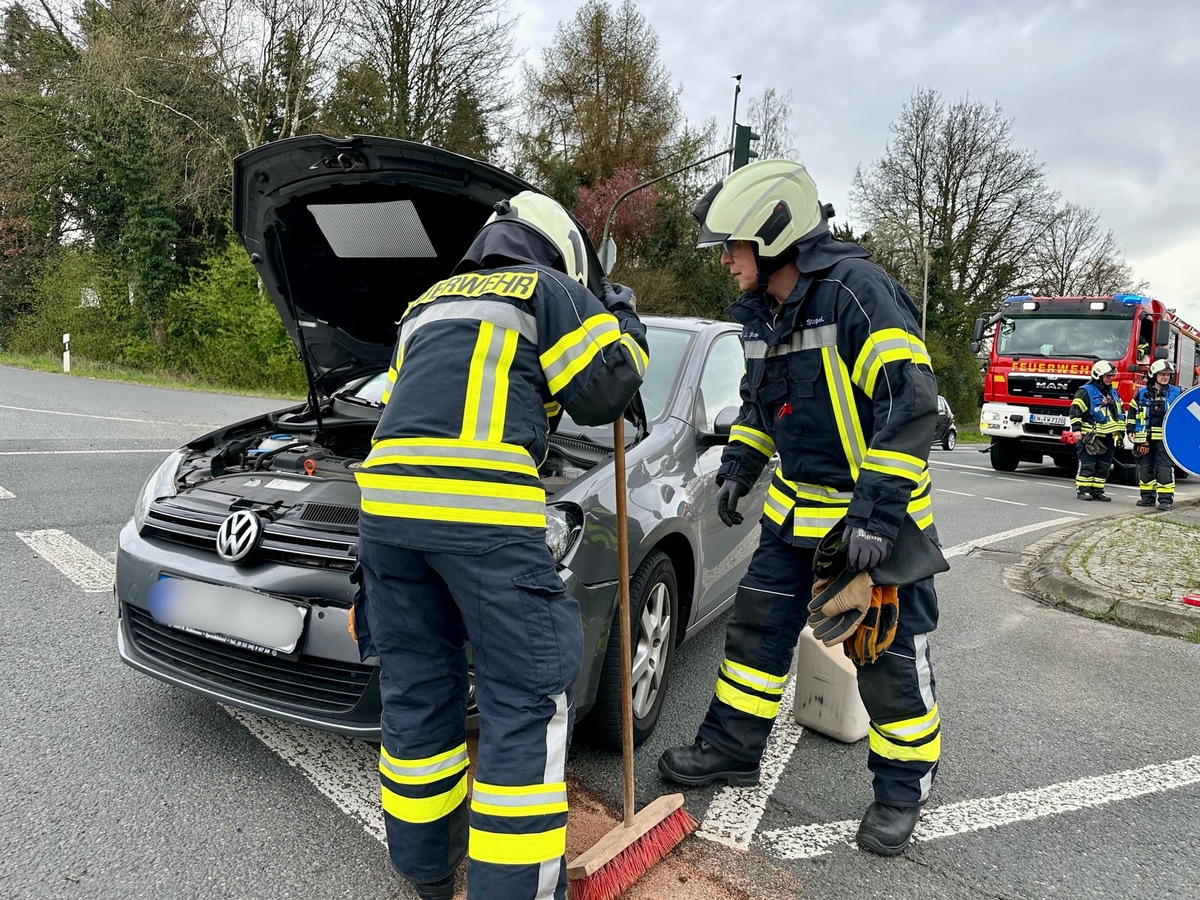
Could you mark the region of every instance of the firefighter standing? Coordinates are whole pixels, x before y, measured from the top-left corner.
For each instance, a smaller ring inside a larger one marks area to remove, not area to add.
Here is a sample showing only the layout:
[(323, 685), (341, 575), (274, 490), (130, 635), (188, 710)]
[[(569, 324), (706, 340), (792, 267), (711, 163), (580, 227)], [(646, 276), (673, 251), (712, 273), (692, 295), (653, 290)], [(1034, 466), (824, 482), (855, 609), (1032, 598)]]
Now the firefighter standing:
[(1175, 489), (1174, 466), (1163, 441), (1163, 425), (1167, 410), (1182, 393), (1181, 388), (1170, 381), (1175, 372), (1174, 366), (1166, 359), (1158, 359), (1151, 364), (1149, 370), (1150, 381), (1136, 391), (1130, 405), (1127, 429), (1134, 444), (1134, 453), (1137, 458), (1138, 477), (1141, 496), (1136, 505), (1143, 507), (1155, 506), (1156, 498), (1159, 510), (1168, 510), (1172, 507)]
[[(698, 247), (722, 247), (721, 260), (744, 293), (728, 312), (742, 324), (746, 366), (741, 385), (742, 406), (717, 474), (719, 516), (730, 527), (743, 521), (736, 508), (774, 453), (780, 455), (763, 511), (759, 545), (737, 592), (713, 699), (693, 745), (666, 750), (658, 763), (662, 776), (692, 787), (720, 780), (736, 785), (756, 784), (759, 762), (778, 709), (814, 583), (814, 549), (831, 527), (845, 516), (848, 569), (868, 571), (886, 558), (906, 512), (933, 537), (928, 456), (937, 416), (937, 388), (911, 299), (858, 245), (833, 240), (812, 179), (801, 164), (774, 159), (745, 165), (712, 188), (692, 212), (702, 223)], [(892, 646), (874, 662), (859, 665), (859, 690), (871, 718), (868, 765), (874, 776), (874, 797), (856, 836), (863, 847), (886, 856), (900, 853), (908, 843), (935, 776), (940, 748), (940, 723), (927, 639), (938, 619), (932, 577), (900, 588), (899, 626)]]
[(1091, 379), (1076, 392), (1070, 408), (1071, 442), (1076, 443), (1079, 466), (1076, 478), (1077, 499), (1108, 502), (1112, 499), (1104, 491), (1114, 455), (1116, 443), (1125, 432), (1125, 419), (1119, 395), (1113, 388), (1114, 366), (1106, 360), (1099, 360), (1091, 368)]
[[(356, 476), (362, 493), (359, 552), (361, 586), (353, 619), (362, 658), (378, 655), (383, 712), (379, 769), (389, 850), (393, 863), (427, 900), (452, 897), (456, 867), (467, 854), (470, 897), (491, 900), (565, 899), (566, 754), (574, 717), (571, 694), (583, 653), (579, 606), (567, 595), (545, 541), (545, 492), (538, 473), (552, 423), (564, 407), (579, 424), (612, 423), (637, 392), (648, 361), (644, 329), (632, 308), (632, 290), (606, 283), (604, 304), (587, 290), (586, 236), (557, 202), (526, 191), (498, 205), (451, 278), (434, 285), (405, 309), (372, 450)], [(468, 813), (465, 728), (468, 679), (464, 640), (470, 639), (481, 723), (477, 764)]]

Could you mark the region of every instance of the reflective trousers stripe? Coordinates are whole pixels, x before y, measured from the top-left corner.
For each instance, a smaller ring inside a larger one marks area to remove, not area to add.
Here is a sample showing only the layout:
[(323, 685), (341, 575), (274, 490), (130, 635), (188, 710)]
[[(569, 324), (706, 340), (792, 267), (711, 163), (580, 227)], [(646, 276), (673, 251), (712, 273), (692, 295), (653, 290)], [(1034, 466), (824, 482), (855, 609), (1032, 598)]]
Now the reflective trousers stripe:
[(774, 719), (778, 713), (780, 701), (769, 701), (754, 695), (742, 692), (732, 685), (718, 677), (716, 684), (715, 695), (717, 699), (736, 709), (751, 715), (766, 719)]
[(456, 809), (467, 796), (467, 777), (465, 772), (450, 790), (430, 797), (418, 798), (407, 797), (393, 791), (385, 786), (381, 786), (382, 805), (386, 813), (402, 821), (412, 823), (426, 823), (435, 821), (448, 815)]
[(531, 834), (505, 834), (470, 828), (468, 853), (471, 859), (481, 862), (502, 865), (523, 865), (536, 864), (558, 859), (565, 854), (566, 840), (566, 826), (547, 831)]

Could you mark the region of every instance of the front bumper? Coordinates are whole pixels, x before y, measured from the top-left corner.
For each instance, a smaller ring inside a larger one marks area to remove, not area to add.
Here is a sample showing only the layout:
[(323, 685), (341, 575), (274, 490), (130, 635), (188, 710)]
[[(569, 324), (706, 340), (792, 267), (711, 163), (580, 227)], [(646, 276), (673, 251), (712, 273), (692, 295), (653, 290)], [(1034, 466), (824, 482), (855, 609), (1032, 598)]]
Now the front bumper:
[(1060, 440), (1062, 430), (1069, 427), (1069, 417), (1065, 414), (1034, 413), (1027, 407), (992, 402), (984, 404), (980, 414), (980, 433), (993, 438), (1014, 438), (1050, 446), (1067, 447)]

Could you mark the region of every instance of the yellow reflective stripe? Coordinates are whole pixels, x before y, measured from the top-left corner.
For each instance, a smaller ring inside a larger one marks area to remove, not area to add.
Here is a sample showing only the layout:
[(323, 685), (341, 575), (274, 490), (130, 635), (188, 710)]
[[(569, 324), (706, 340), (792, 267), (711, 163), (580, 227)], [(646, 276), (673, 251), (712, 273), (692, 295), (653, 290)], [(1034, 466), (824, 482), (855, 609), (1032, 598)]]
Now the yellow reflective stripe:
[(494, 327), (491, 322), (481, 322), (475, 346), (470, 363), (464, 408), (463, 421), (460, 437), (464, 439), (478, 438), (477, 425), (483, 382), (485, 375), (485, 365), (491, 343)]
[(768, 457), (772, 456), (775, 450), (774, 440), (767, 433), (742, 425), (735, 425), (731, 427), (730, 438), (730, 443), (741, 442), (749, 446)]
[(721, 671), (730, 679), (751, 688), (771, 693), (780, 693), (787, 682), (787, 674), (779, 676), (738, 663), (727, 658), (722, 661)]
[(763, 511), (765, 515), (777, 524), (782, 525), (793, 506), (795, 501), (782, 493), (773, 482), (769, 487)]
[(918, 479), (916, 484), (911, 493), (915, 497), (926, 488), (931, 487), (931, 480), (929, 471), (926, 467)]
[(904, 720), (883, 724), (877, 724), (877, 728), (888, 737), (914, 741), (931, 734), (940, 724), (940, 715), (936, 705), (927, 713)]
[(898, 452), (872, 448), (867, 451), (866, 460), (863, 465), (864, 469), (907, 479), (915, 483), (919, 483), (925, 471), (925, 462), (914, 456)]
[(382, 454), (374, 457), (370, 463), (371, 467), (386, 464), (427, 465), (474, 468), (484, 470), (510, 472), (537, 477), (536, 467), (497, 460), (491, 460), (465, 456), (457, 457), (436, 455), (400, 454)]
[(381, 784), (382, 807), (386, 813), (404, 822), (417, 823), (426, 823), (435, 821), (444, 817), (457, 809), (467, 795), (467, 776), (465, 772), (450, 790), (440, 794), (425, 798), (410, 798), (394, 792)]
[(869, 745), (871, 750), (883, 758), (899, 761), (935, 762), (939, 759), (941, 738), (940, 733), (932, 740), (922, 745), (913, 746), (891, 742), (876, 730), (877, 726), (872, 725), (869, 731)]
[(544, 404), (544, 410), (548, 419), (555, 417), (562, 409), (561, 404), (557, 401), (551, 401)]
[(361, 471), (355, 475), (360, 487), (399, 491), (505, 499), (529, 502), (544, 501), (545, 491), (541, 486), (519, 485), (482, 481), (419, 477), (366, 472)]
[(914, 363), (926, 365), (932, 368), (932, 360), (924, 343), (919, 337), (909, 334), (909, 344)]
[(371, 451), (361, 468), (366, 469), (385, 464), (453, 466), (512, 472), (536, 478), (538, 474), (529, 454), (523, 447), (514, 444), (445, 438), (391, 438), (375, 442)]
[[(874, 332), (869, 335), (856, 359), (851, 375), (852, 382), (860, 387), (868, 396), (873, 396), (876, 382), (880, 371), (887, 363), (899, 360), (912, 360), (914, 356), (912, 338), (905, 330), (898, 328), (887, 328)], [(921, 361), (928, 363), (927, 351)]]
[(635, 370), (639, 376), (644, 376), (647, 367), (649, 362), (649, 357), (639, 344), (628, 334), (622, 333), (620, 340), (621, 345), (625, 347), (629, 353), (634, 363)]
[(487, 437), (489, 442), (499, 442), (503, 437), (503, 431), (506, 420), (509, 388), (509, 375), (517, 347), (518, 333), (514, 331), (505, 331), (499, 359), (494, 372), (495, 381), (491, 405), (490, 425)]
[(588, 318), (576, 329), (567, 334), (548, 350), (540, 356), (540, 362), (547, 379), (550, 392), (555, 394), (588, 365), (601, 348), (619, 340), (621, 336), (618, 322), (612, 314), (606, 312)]
[(566, 843), (566, 826), (543, 832), (530, 834), (505, 834), (486, 831), (472, 827), (469, 832), (469, 857), (476, 861), (501, 865), (526, 865), (542, 863), (562, 857), (565, 853)]
[(718, 677), (715, 692), (717, 699), (732, 707), (748, 714), (767, 719), (772, 719), (776, 717), (780, 705), (780, 701), (769, 701), (762, 698), (744, 693)]
[(827, 347), (822, 350), (824, 372), (830, 390), (834, 416), (842, 446), (850, 470), (851, 478), (856, 481), (866, 452), (866, 444), (853, 395), (853, 388), (848, 370), (834, 347)]
[(404, 784), (421, 784), (430, 783), (447, 777), (465, 769), (469, 764), (467, 745), (464, 743), (452, 749), (428, 758), (403, 760), (389, 754), (385, 747), (380, 746), (379, 771), (393, 781)]
[(911, 499), (907, 507), (908, 513), (916, 520), (917, 514), (929, 508), (932, 503), (931, 495), (927, 494), (923, 496)]
[(546, 528), (546, 514), (463, 509), (459, 508), (394, 503), (386, 501), (368, 501), (364, 499), (361, 504), (362, 511), (375, 515), (398, 518), (407, 518), (456, 523), (538, 528)]

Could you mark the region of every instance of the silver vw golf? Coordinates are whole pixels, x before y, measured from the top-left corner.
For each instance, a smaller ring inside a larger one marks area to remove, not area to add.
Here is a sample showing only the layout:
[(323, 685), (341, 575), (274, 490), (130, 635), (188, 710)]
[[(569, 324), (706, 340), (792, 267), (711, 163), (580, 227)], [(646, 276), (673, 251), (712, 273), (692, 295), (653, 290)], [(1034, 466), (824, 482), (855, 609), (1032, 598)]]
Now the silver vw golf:
[[(222, 702), (285, 720), (368, 739), (379, 735), (377, 666), (362, 662), (346, 624), (352, 600), (359, 499), (354, 473), (369, 450), (397, 323), (406, 304), (451, 270), (497, 201), (531, 187), (502, 169), (427, 146), (392, 139), (303, 136), (254, 149), (235, 160), (234, 223), (305, 364), (311, 386), (307, 402), (202, 435), (168, 457), (146, 483), (119, 538), (115, 590), (119, 610), (118, 649), (123, 661), (147, 674)], [(666, 694), (675, 649), (727, 608), (757, 542), (756, 514), (730, 530), (716, 516), (714, 475), (737, 406), (742, 354), (737, 326), (707, 320), (646, 317), (652, 360), (641, 394), (645, 417), (627, 431), (628, 501), (632, 577), (635, 731), (639, 742), (653, 729)], [(615, 640), (616, 570), (612, 428), (582, 428), (564, 416), (540, 470), (549, 498), (547, 539), (568, 590), (581, 602), (587, 656), (574, 693), (582, 727), (602, 745), (619, 746), (619, 642)], [(767, 478), (742, 503), (749, 514), (761, 509)], [(593, 288), (603, 274), (592, 254)]]

